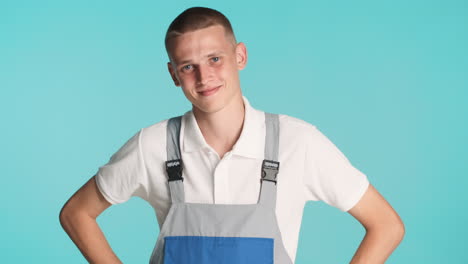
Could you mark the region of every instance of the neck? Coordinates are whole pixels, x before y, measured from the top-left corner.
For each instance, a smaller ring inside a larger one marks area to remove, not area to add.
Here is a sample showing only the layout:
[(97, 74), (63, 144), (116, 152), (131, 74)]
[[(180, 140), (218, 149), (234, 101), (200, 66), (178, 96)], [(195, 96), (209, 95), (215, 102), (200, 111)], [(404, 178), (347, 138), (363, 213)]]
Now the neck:
[(234, 97), (223, 109), (214, 113), (205, 113), (193, 108), (193, 112), (202, 134), (206, 141), (218, 154), (221, 159), (226, 152), (230, 151), (240, 136), (243, 127), (245, 112), (245, 108), (242, 96)]

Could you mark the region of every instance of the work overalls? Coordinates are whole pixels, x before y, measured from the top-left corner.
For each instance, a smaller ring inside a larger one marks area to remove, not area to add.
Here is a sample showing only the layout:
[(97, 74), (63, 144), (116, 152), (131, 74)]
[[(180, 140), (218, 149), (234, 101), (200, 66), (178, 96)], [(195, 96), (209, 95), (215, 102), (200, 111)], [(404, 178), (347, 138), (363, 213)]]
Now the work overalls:
[(179, 145), (179, 140), (181, 121), (181, 116), (169, 119), (167, 129), (167, 156), (166, 167), (172, 204), (162, 227), (150, 260), (150, 264), (274, 264), (293, 264), (283, 244), (275, 213), (277, 185), (276, 179), (279, 169), (278, 155), (279, 137), (279, 124), (278, 115), (265, 113), (266, 130), (265, 147), (265, 156), (260, 174), (261, 188), (258, 203), (254, 204), (218, 204), (186, 203), (185, 199), (182, 172), (182, 163)]

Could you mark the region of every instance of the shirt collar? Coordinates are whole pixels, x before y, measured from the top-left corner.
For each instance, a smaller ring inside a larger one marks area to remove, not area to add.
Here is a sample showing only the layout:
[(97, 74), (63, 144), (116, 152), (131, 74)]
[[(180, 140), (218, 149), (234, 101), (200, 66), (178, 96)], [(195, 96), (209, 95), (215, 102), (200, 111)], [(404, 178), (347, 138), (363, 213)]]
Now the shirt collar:
[[(244, 95), (243, 100), (245, 108), (244, 122), (240, 137), (234, 145), (232, 150), (232, 154), (253, 158), (264, 159), (265, 123), (264, 112), (254, 109)], [(192, 152), (210, 148), (203, 136), (194, 116), (193, 111), (189, 111), (184, 114), (181, 130), (183, 136), (182, 149), (185, 152)]]

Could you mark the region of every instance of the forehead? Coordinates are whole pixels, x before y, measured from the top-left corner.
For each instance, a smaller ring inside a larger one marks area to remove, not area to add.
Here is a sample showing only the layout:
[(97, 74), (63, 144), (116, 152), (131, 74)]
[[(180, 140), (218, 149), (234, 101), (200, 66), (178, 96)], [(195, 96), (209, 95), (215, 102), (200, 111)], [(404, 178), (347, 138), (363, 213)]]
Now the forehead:
[(172, 39), (170, 42), (170, 56), (175, 62), (186, 59), (190, 59), (190, 57), (202, 56), (214, 52), (227, 52), (233, 47), (232, 43), (226, 35), (224, 27), (220, 25), (215, 25), (209, 27), (185, 33)]

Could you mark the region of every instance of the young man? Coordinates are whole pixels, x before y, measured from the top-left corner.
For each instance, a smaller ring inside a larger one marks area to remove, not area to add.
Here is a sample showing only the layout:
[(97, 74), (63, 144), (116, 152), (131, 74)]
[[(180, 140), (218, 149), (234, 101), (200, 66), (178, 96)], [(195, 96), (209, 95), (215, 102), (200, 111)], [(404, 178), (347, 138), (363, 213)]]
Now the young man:
[[(351, 214), (365, 227), (367, 233), (350, 263), (383, 263), (404, 237), (404, 226), (397, 213), (368, 181), (365, 175), (351, 165), (344, 155), (314, 126), (303, 121), (286, 115), (278, 115), (278, 137), (277, 159), (281, 165), (276, 179), (265, 177), (264, 159), (271, 140), (265, 141), (271, 134), (265, 113), (251, 107), (248, 100), (242, 95), (238, 73), (247, 64), (247, 50), (243, 43), (237, 42), (229, 22), (225, 16), (215, 10), (206, 8), (189, 8), (172, 21), (166, 35), (166, 47), (169, 57), (168, 69), (175, 85), (180, 86), (193, 107), (180, 119), (180, 138), (175, 136), (171, 144), (169, 138), (169, 119), (140, 130), (82, 187), (76, 192), (64, 206), (60, 214), (60, 220), (63, 227), (88, 261), (95, 263), (119, 263), (120, 261), (111, 249), (95, 219), (111, 205), (124, 202), (132, 196), (138, 196), (149, 202), (155, 210), (162, 234), (168, 230), (167, 226), (180, 219), (170, 214), (171, 220), (165, 225), (177, 188), (184, 188), (182, 201), (215, 205), (228, 205), (251, 205), (259, 202), (259, 192), (269, 185), (274, 191), (273, 213), (280, 235), (274, 250), (276, 256), (283, 254), (284, 260), (275, 259), (275, 263), (294, 263), (303, 209), (306, 200), (321, 200)], [(171, 178), (164, 165), (168, 158), (169, 146), (180, 143), (180, 158), (183, 162), (183, 176), (183, 186), (181, 178), (168, 182)], [(162, 259), (158, 260), (159, 248), (153, 254), (152, 263), (162, 263)], [(217, 232), (226, 232), (222, 222)]]

